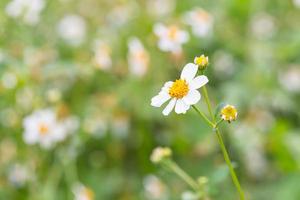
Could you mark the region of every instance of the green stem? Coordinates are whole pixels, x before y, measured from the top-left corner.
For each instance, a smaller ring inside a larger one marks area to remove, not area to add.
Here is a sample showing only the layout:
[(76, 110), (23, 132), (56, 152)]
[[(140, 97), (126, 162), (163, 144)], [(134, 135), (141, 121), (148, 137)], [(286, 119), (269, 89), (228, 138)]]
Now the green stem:
[(168, 167), (176, 174), (182, 179), (196, 192), (198, 191), (198, 185), (196, 181), (191, 177), (183, 170), (174, 162), (171, 160), (167, 160), (165, 163), (167, 166)]
[(203, 91), (205, 99), (208, 109), (210, 116), (213, 121), (214, 126), (213, 127), (216, 133), (218, 140), (220, 146), (226, 163), (228, 165), (232, 179), (233, 182), (239, 194), (241, 200), (243, 200), (245, 199), (243, 190), (242, 189), (236, 174), (231, 162), (226, 148), (221, 135), (217, 126), (219, 126), (217, 125), (223, 121), (221, 120), (216, 123), (216, 121), (215, 117), (212, 112), (211, 104), (209, 98), (208, 93), (205, 86), (203, 86)]
[(243, 190), (242, 189), (236, 174), (231, 162), (226, 148), (221, 135), (218, 128), (215, 129), (218, 140), (219, 143), (225, 160), (227, 165), (228, 165), (233, 182), (236, 188), (237, 189), (241, 200), (243, 200), (245, 199)]
[(210, 121), (205, 115), (202, 111), (199, 110), (196, 106), (192, 105), (192, 106), (199, 115), (213, 128), (215, 127), (215, 124)]

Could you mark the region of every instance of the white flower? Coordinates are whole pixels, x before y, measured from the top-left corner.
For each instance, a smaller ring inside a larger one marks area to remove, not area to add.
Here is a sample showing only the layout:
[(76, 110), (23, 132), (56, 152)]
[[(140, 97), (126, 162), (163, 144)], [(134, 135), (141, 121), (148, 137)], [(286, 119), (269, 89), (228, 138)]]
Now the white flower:
[(4, 88), (8, 89), (12, 89), (16, 87), (18, 82), (17, 76), (14, 73), (10, 72), (5, 72), (2, 77), (2, 84)]
[(300, 8), (300, 0), (293, 0), (294, 5), (299, 8)]
[(200, 8), (197, 8), (197, 9), (187, 12), (184, 17), (184, 21), (189, 25), (192, 27), (192, 31), (194, 35), (200, 37), (204, 37), (208, 35), (212, 30), (213, 26), (213, 18), (209, 13), (204, 10)]
[(186, 191), (181, 194), (181, 199), (184, 200), (197, 200), (198, 198), (198, 197), (194, 192), (188, 191)]
[(163, 159), (171, 157), (172, 153), (171, 149), (167, 147), (156, 147), (152, 152), (151, 157), (150, 155), (150, 160), (154, 163), (160, 163)]
[(173, 12), (176, 6), (176, 1), (172, 0), (148, 0), (147, 3), (147, 9), (150, 14), (155, 16), (160, 17), (168, 15)]
[(198, 69), (198, 66), (192, 63), (188, 63), (183, 69), (180, 78), (174, 82), (170, 81), (166, 82), (157, 96), (153, 97), (151, 100), (151, 105), (155, 107), (159, 107), (167, 101), (171, 100), (163, 111), (163, 115), (169, 115), (175, 106), (175, 111), (177, 114), (184, 113), (191, 107), (189, 106), (196, 104), (200, 100), (201, 96), (197, 89), (205, 85), (208, 81), (207, 77), (203, 75), (195, 77)]
[(145, 196), (146, 194), (147, 199), (167, 199), (167, 194), (166, 187), (162, 182), (160, 179), (153, 175), (149, 175), (144, 178), (143, 183), (145, 191)]
[(166, 26), (162, 24), (159, 23), (154, 26), (154, 32), (159, 38), (158, 47), (163, 51), (175, 53), (180, 53), (182, 50), (181, 46), (189, 40), (189, 36), (187, 32), (178, 28), (176, 25)]
[(300, 93), (300, 69), (298, 65), (296, 65), (289, 68), (284, 71), (282, 71), (279, 75), (279, 80), (282, 86), (287, 90), (291, 92), (298, 93)]
[(110, 46), (105, 42), (100, 40), (98, 40), (95, 42), (94, 51), (95, 54), (94, 59), (98, 69), (106, 70), (110, 69), (112, 67), (111, 50)]
[(63, 140), (67, 135), (69, 130), (70, 130), (69, 125), (69, 124), (60, 123), (57, 121), (55, 113), (51, 110), (50, 109), (46, 109), (44, 110), (40, 110), (35, 112), (29, 116), (26, 117), (23, 122), (24, 129), (24, 133), (23, 135), (24, 141), (28, 144), (34, 144), (38, 143), (40, 144), (42, 148), (48, 149), (50, 148), (56, 143)]
[(78, 46), (84, 41), (86, 33), (86, 25), (85, 21), (81, 16), (77, 15), (67, 15), (60, 21), (57, 27), (57, 31), (61, 38), (71, 45), (76, 46)]
[(141, 42), (138, 38), (131, 38), (128, 44), (129, 49), (128, 58), (129, 70), (131, 73), (132, 74), (139, 77), (142, 77), (147, 71), (149, 63), (149, 57), (148, 53)]
[(24, 22), (30, 25), (34, 25), (38, 23), (40, 18), (40, 14), (43, 9), (44, 9), (45, 5), (45, 1), (43, 0), (12, 0), (6, 7), (6, 13), (11, 17), (16, 18), (20, 17), (23, 18)]
[(94, 196), (95, 196), (93, 191), (89, 188), (79, 183), (73, 188), (73, 192), (75, 196), (74, 200), (91, 200), (95, 199)]

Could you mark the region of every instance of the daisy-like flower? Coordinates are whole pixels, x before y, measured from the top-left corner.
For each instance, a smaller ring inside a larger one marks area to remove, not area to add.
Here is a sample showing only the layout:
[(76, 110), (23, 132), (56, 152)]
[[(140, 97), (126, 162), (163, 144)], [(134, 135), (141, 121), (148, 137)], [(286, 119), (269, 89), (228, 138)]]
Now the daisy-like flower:
[(179, 53), (182, 51), (182, 47), (181, 46), (189, 40), (189, 36), (187, 32), (183, 30), (179, 29), (179, 27), (175, 25), (167, 26), (164, 25), (159, 23), (154, 26), (154, 32), (159, 38), (158, 47), (163, 51), (175, 53)]
[(167, 147), (156, 147), (153, 151), (150, 157), (150, 160), (154, 163), (158, 163), (162, 161), (163, 159), (171, 157), (172, 153), (171, 149)]
[(78, 184), (74, 187), (73, 192), (75, 196), (75, 200), (91, 200), (95, 199), (95, 195), (92, 189), (89, 188), (81, 184)]
[(24, 119), (23, 124), (25, 130), (23, 136), (25, 143), (30, 144), (34, 144), (39, 143), (43, 149), (47, 149), (51, 148), (55, 144), (65, 139), (65, 138), (72, 129), (71, 125), (71, 121), (68, 119), (61, 122), (57, 121), (56, 115), (53, 111), (49, 109), (41, 110), (35, 112), (29, 116)]
[(132, 74), (136, 76), (141, 77), (146, 74), (148, 68), (149, 62), (149, 55), (148, 53), (141, 42), (138, 38), (133, 38), (129, 41), (128, 45), (129, 49), (128, 58), (129, 70), (131, 73)]
[(234, 106), (230, 105), (227, 105), (223, 107), (221, 111), (221, 118), (224, 120), (229, 122), (230, 123), (232, 121), (236, 120), (238, 114), (236, 108)]
[(169, 100), (171, 100), (166, 107), (162, 112), (165, 116), (169, 114), (175, 106), (175, 111), (177, 114), (186, 113), (190, 106), (196, 104), (200, 100), (201, 96), (197, 89), (203, 86), (208, 82), (208, 78), (203, 75), (195, 77), (198, 69), (198, 66), (192, 63), (188, 63), (182, 70), (180, 78), (175, 81), (169, 81), (165, 83), (158, 95), (153, 97), (151, 100), (151, 105), (155, 107), (159, 107), (163, 104)]
[(213, 18), (209, 13), (204, 10), (200, 8), (197, 8), (197, 9), (187, 12), (184, 17), (184, 21), (189, 25), (192, 27), (192, 31), (194, 35), (200, 37), (204, 37), (208, 35), (212, 30), (213, 26)]

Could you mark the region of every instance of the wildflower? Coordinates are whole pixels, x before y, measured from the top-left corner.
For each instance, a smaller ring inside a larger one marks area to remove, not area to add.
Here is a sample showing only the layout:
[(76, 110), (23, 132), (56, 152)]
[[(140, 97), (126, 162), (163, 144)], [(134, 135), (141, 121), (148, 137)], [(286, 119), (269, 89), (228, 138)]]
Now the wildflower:
[(78, 184), (74, 187), (73, 192), (75, 196), (75, 200), (91, 200), (95, 199), (95, 195), (93, 191), (89, 188), (81, 184)]
[(144, 75), (147, 71), (149, 63), (149, 57), (148, 53), (145, 49), (143, 45), (140, 40), (136, 38), (132, 38), (129, 42), (128, 45), (129, 49), (128, 60), (129, 66), (129, 70), (132, 74), (137, 76), (140, 77)]
[(197, 57), (195, 57), (194, 62), (197, 66), (198, 64), (199, 69), (202, 70), (206, 69), (207, 65), (209, 64), (208, 57), (209, 56), (205, 56), (203, 53), (201, 56)]
[(194, 35), (200, 37), (204, 37), (208, 35), (211, 31), (213, 27), (213, 18), (209, 13), (204, 10), (200, 8), (197, 8), (197, 9), (187, 12), (184, 17), (184, 21), (189, 25), (192, 27), (192, 31)]
[(145, 193), (145, 197), (146, 195), (147, 199), (167, 199), (167, 192), (166, 187), (162, 181), (157, 177), (153, 175), (148, 175), (144, 178), (143, 182)]
[(229, 122), (230, 123), (232, 121), (236, 120), (238, 114), (236, 108), (234, 106), (230, 105), (227, 105), (223, 107), (221, 111), (221, 118), (224, 120)]
[(15, 164), (10, 168), (9, 172), (8, 177), (9, 182), (13, 185), (17, 187), (21, 187), (29, 180), (30, 176), (29, 171), (26, 166), (19, 164)]
[(6, 12), (10, 17), (17, 18), (19, 17), (23, 19), (26, 24), (31, 25), (35, 25), (39, 22), (40, 16), (41, 11), (44, 9), (45, 5), (45, 1), (43, 0), (12, 0), (6, 7)]
[(25, 130), (23, 136), (25, 143), (30, 144), (34, 144), (39, 143), (43, 149), (47, 149), (51, 148), (54, 144), (65, 139), (65, 138), (72, 129), (71, 124), (75, 124), (71, 120), (73, 119), (67, 119), (61, 122), (58, 122), (55, 113), (49, 109), (36, 111), (29, 116), (25, 117), (23, 124)]
[(155, 16), (158, 17), (163, 17), (168, 15), (172, 13), (174, 10), (176, 6), (176, 2), (173, 0), (148, 0), (147, 3), (147, 9), (150, 14)]
[(77, 15), (67, 15), (60, 21), (57, 27), (57, 31), (60, 37), (66, 41), (69, 44), (73, 46), (79, 46), (83, 41), (85, 37), (86, 33), (86, 25), (84, 20), (81, 16)]
[(107, 70), (111, 68), (112, 67), (111, 50), (110, 46), (106, 42), (99, 40), (98, 39), (95, 43), (94, 52), (95, 54), (94, 59), (98, 69)]
[(10, 72), (5, 72), (2, 77), (2, 84), (4, 88), (8, 89), (12, 89), (16, 87), (18, 82), (17, 76), (14, 73)]
[(175, 25), (167, 26), (166, 26), (162, 24), (156, 24), (154, 27), (154, 32), (159, 38), (158, 47), (163, 51), (175, 53), (181, 53), (182, 49), (181, 46), (189, 40), (189, 36), (187, 32), (183, 30), (179, 29), (179, 27)]
[(169, 115), (175, 106), (175, 111), (177, 114), (184, 113), (191, 107), (189, 106), (196, 104), (200, 100), (201, 96), (197, 89), (205, 85), (208, 81), (207, 77), (203, 75), (195, 77), (198, 69), (198, 66), (192, 63), (188, 63), (183, 69), (181, 74), (180, 79), (178, 79), (174, 82), (170, 81), (166, 82), (157, 96), (153, 97), (151, 100), (151, 105), (155, 107), (159, 107), (167, 101), (171, 100), (163, 111), (163, 115)]
[(164, 147), (156, 147), (153, 151), (151, 155), (150, 160), (154, 163), (158, 163), (162, 161), (164, 159), (171, 157), (172, 152), (170, 148)]
[(300, 93), (300, 69), (298, 65), (296, 65), (290, 67), (281, 73), (280, 72), (279, 79), (280, 83), (287, 91), (296, 93)]

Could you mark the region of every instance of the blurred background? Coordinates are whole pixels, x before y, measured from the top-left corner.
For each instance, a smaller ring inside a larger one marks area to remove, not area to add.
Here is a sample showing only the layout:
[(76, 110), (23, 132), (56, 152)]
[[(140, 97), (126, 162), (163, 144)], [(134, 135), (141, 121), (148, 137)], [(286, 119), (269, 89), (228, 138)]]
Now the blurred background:
[[(187, 185), (171, 173), (151, 163), (149, 159), (152, 149), (158, 146), (169, 146), (173, 151), (174, 160), (193, 177), (206, 176), (208, 180), (209, 194), (212, 200), (230, 200), (238, 198), (214, 135), (207, 125), (199, 119), (193, 109), (184, 115), (172, 114), (165, 118), (161, 113), (162, 109), (150, 107), (150, 101), (166, 81), (176, 79), (185, 64), (193, 61), (194, 57), (203, 54), (209, 55), (210, 64), (206, 72), (209, 79), (208, 89), (215, 108), (222, 101), (236, 106), (239, 112), (238, 120), (233, 123), (222, 125), (222, 131), (230, 154), (247, 195), (254, 200), (300, 200), (300, 162), (300, 0), (222, 0), (218, 1), (198, 0), (114, 0), (0, 0), (0, 199), (19, 200), (24, 199), (37, 200), (66, 199), (89, 200), (156, 200), (177, 199), (190, 200), (194, 199)], [(177, 38), (179, 32), (185, 35), (184, 39)], [(202, 100), (199, 106), (206, 111)]]

